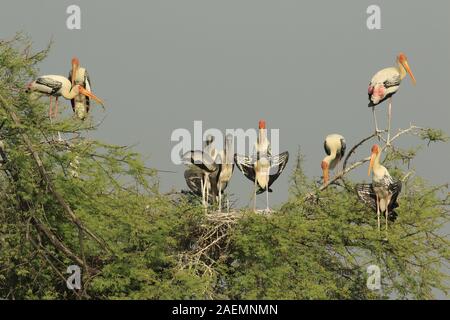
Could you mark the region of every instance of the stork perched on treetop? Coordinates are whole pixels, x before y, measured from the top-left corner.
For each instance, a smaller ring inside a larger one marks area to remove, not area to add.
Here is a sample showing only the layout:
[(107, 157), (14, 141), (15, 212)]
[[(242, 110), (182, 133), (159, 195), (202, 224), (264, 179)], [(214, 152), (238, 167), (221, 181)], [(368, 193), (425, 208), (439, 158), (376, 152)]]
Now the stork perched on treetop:
[[(63, 76), (57, 75), (45, 75), (39, 77), (34, 81), (28, 84), (25, 92), (36, 92), (40, 94), (48, 95), (50, 98), (50, 102), (49, 113), (50, 119), (54, 118), (58, 113), (58, 98), (61, 96), (68, 100), (74, 99), (77, 95), (81, 94), (91, 98), (103, 105), (103, 101), (91, 92), (87, 91), (84, 87), (80, 85), (76, 85), (72, 87), (70, 80)], [(51, 98), (55, 96), (55, 110), (52, 109)]]
[(392, 97), (398, 90), (401, 82), (405, 77), (408, 72), (414, 84), (416, 84), (416, 80), (409, 66), (407, 58), (402, 52), (397, 57), (397, 66), (383, 69), (377, 72), (373, 77), (368, 87), (369, 107), (372, 107), (373, 115), (377, 134), (381, 132), (378, 128), (375, 112), (375, 106), (381, 103), (387, 99), (389, 99), (388, 114), (388, 137), (387, 142), (390, 143), (390, 135), (392, 107)]
[(218, 200), (219, 213), (222, 209), (222, 195), (230, 180), (234, 169), (233, 156), (233, 135), (227, 135), (224, 144), (224, 150), (217, 151), (212, 143), (214, 140), (211, 136), (207, 140), (207, 144), (203, 151), (190, 151), (183, 156), (184, 160), (192, 164), (191, 168), (185, 171), (185, 176), (186, 182), (191, 190), (198, 195), (202, 195), (203, 206), (207, 207), (209, 192), (214, 200)]
[(254, 182), (254, 211), (256, 211), (256, 195), (266, 192), (266, 212), (270, 212), (268, 193), (272, 191), (271, 186), (281, 174), (286, 166), (288, 161), (289, 155), (287, 151), (282, 153), (279, 155), (272, 155), (271, 153), (270, 144), (267, 138), (266, 124), (264, 120), (260, 120), (259, 123), (259, 131), (256, 143), (255, 144), (256, 157), (248, 157), (236, 154), (234, 157), (235, 162), (239, 169), (250, 180)]
[[(78, 57), (73, 57), (71, 62), (72, 66), (68, 78), (71, 80), (72, 86), (76, 85), (80, 85), (84, 87), (88, 92), (91, 92), (91, 81), (89, 75), (87, 71), (84, 67), (80, 67), (80, 63)], [(75, 114), (80, 120), (84, 120), (89, 112), (90, 108), (90, 102), (89, 97), (85, 96), (78, 96), (71, 100), (72, 109)]]
[(402, 185), (401, 181), (393, 179), (386, 168), (380, 164), (381, 151), (378, 145), (374, 144), (371, 151), (372, 152), (369, 166), (368, 175), (370, 176), (373, 167), (372, 184), (360, 184), (356, 186), (356, 190), (359, 197), (362, 201), (373, 208), (377, 212), (378, 228), (379, 232), (381, 224), (380, 219), (381, 212), (385, 214), (385, 229), (387, 232), (388, 226), (388, 219), (394, 222), (398, 214), (393, 210), (398, 207), (397, 199), (401, 191)]
[(342, 135), (336, 134), (329, 134), (325, 139), (324, 144), (324, 148), (327, 155), (322, 161), (321, 166), (323, 173), (323, 183), (327, 184), (329, 180), (329, 169), (333, 170), (339, 162), (344, 156), (346, 148), (346, 144), (345, 139)]

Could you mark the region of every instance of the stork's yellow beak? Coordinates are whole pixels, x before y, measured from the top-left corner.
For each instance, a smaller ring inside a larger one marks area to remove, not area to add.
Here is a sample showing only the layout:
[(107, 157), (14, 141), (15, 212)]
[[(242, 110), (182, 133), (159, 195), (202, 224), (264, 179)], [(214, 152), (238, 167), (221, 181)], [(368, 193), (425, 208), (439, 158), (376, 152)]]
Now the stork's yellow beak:
[(80, 87), (79, 92), (84, 95), (91, 98), (103, 106), (104, 106), (104, 104), (102, 100), (96, 96), (91, 92), (86, 90), (86, 89), (81, 86)]
[(329, 179), (329, 166), (327, 162), (326, 161), (322, 161), (321, 166), (323, 173), (323, 183), (326, 184), (328, 183)]
[(416, 85), (416, 80), (412, 72), (410, 67), (409, 66), (408, 62), (405, 58), (405, 60), (401, 62), (403, 66), (410, 76), (412, 80), (414, 85)]
[(76, 64), (72, 64), (72, 70), (71, 83), (73, 88), (75, 82), (77, 70), (78, 70), (78, 66)]
[(368, 172), (368, 176), (372, 175), (371, 174), (371, 171), (373, 167), (375, 158), (376, 157), (376, 153), (373, 152), (371, 155), (369, 166)]

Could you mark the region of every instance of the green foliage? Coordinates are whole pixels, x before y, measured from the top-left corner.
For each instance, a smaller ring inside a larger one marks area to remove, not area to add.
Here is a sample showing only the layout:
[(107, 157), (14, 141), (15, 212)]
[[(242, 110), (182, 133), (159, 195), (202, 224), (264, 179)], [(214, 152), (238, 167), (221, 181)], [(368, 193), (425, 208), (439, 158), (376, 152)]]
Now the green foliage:
[[(0, 42), (0, 114), (0, 138), (4, 143), (8, 159), (0, 164), (0, 297), (10, 299), (243, 299), (367, 299), (402, 298), (431, 299), (435, 288), (448, 293), (448, 279), (443, 269), (450, 259), (448, 235), (442, 234), (442, 228), (449, 220), (448, 186), (433, 186), (405, 171), (421, 148), (402, 150), (392, 147), (383, 162), (396, 177), (404, 180), (397, 222), (389, 224), (388, 240), (376, 230), (376, 214), (357, 199), (352, 181), (346, 179), (319, 192), (319, 185), (304, 174), (300, 151), (291, 180), (290, 199), (272, 215), (262, 215), (243, 210), (225, 214), (205, 214), (196, 200), (185, 194), (164, 195), (159, 192), (157, 172), (144, 166), (142, 158), (129, 147), (111, 145), (85, 138), (86, 131), (98, 128), (70, 118), (51, 124), (48, 119), (46, 99), (37, 99), (24, 93), (25, 86), (36, 74), (36, 65), (46, 57), (48, 49), (31, 55), (30, 39), (18, 34), (13, 40)], [(68, 290), (65, 283), (67, 265), (82, 263), (83, 269), (83, 291)], [(380, 266), (382, 274), (382, 292), (368, 290), (366, 267), (373, 264)], [(427, 142), (442, 142), (447, 139), (442, 131), (428, 129), (420, 131), (420, 137)], [(51, 183), (40, 173), (33, 151), (39, 155)], [(56, 197), (54, 191), (60, 195), (76, 217), (75, 221)], [(68, 140), (60, 143), (53, 138), (59, 130)], [(12, 120), (11, 111), (18, 116), (20, 124)]]

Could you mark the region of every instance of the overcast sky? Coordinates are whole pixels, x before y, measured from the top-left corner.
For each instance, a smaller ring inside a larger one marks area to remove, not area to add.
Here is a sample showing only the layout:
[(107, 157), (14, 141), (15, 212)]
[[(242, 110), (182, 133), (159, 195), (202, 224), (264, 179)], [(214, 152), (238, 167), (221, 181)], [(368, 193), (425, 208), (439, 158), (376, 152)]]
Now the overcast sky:
[[(414, 88), (409, 79), (405, 80), (393, 101), (393, 126), (404, 128), (411, 122), (421, 126), (431, 126), (449, 131), (450, 109), (448, 103), (450, 64), (450, 3), (446, 1), (419, 2), (405, 1), (376, 1), (381, 9), (381, 30), (368, 30), (366, 8), (375, 1), (281, 1), (245, 0), (211, 1), (206, 0), (174, 1), (34, 1), (2, 0), (0, 37), (7, 37), (22, 29), (31, 36), (37, 49), (43, 48), (52, 38), (55, 46), (40, 67), (42, 74), (67, 74), (71, 57), (76, 54), (91, 73), (94, 92), (107, 102), (107, 118), (95, 136), (116, 144), (138, 144), (137, 149), (149, 158), (148, 165), (160, 169), (177, 171), (178, 174), (161, 174), (162, 190), (185, 187), (182, 167), (171, 164), (170, 153), (175, 144), (170, 141), (171, 133), (178, 128), (193, 130), (193, 120), (202, 120), (204, 129), (252, 128), (257, 126), (259, 119), (266, 119), (268, 128), (280, 128), (280, 151), (288, 150), (291, 155), (290, 165), (274, 186), (273, 200), (276, 204), (287, 199), (288, 179), (299, 145), (306, 156), (305, 169), (310, 176), (321, 176), (320, 162), (324, 155), (323, 141), (326, 134), (336, 132), (344, 135), (349, 146), (373, 130), (371, 113), (367, 106), (367, 84), (377, 70), (394, 65), (396, 55), (401, 51), (406, 52), (418, 84)], [(419, 175), (434, 183), (450, 182), (450, 171), (446, 169), (450, 159), (449, 145), (437, 145), (424, 150), (413, 165)], [(236, 171), (229, 189), (247, 203), (253, 185)], [(66, 26), (66, 9), (72, 3), (81, 7), (81, 30), (68, 30)], [(381, 123), (386, 121), (386, 107), (384, 103), (377, 111)], [(367, 168), (361, 168), (354, 178), (363, 179)], [(370, 144), (361, 149), (361, 156), (368, 156)], [(98, 122), (105, 115), (100, 111), (93, 113)], [(404, 139), (404, 145), (414, 144), (414, 140)], [(264, 197), (260, 196), (260, 205), (264, 205)]]
[[(176, 174), (161, 174), (162, 191), (184, 188), (183, 167), (171, 164), (170, 153), (175, 144), (170, 141), (171, 133), (178, 128), (193, 130), (193, 120), (203, 120), (203, 128), (256, 128), (259, 119), (266, 119), (268, 128), (280, 128), (280, 151), (288, 150), (292, 157), (286, 171), (273, 186), (272, 199), (276, 205), (288, 198), (289, 176), (299, 146), (306, 157), (305, 170), (312, 178), (321, 176), (320, 163), (324, 156), (323, 141), (327, 134), (336, 132), (345, 136), (349, 147), (373, 130), (372, 116), (367, 104), (367, 85), (376, 71), (394, 65), (396, 55), (401, 51), (406, 52), (418, 86), (413, 86), (409, 78), (405, 80), (393, 100), (393, 128), (405, 128), (412, 122), (417, 125), (441, 128), (450, 133), (450, 107), (448, 103), (450, 64), (450, 1), (440, 1), (336, 1), (238, 0), (216, 1), (207, 0), (111, 1), (48, 1), (3, 0), (0, 15), (0, 38), (9, 37), (21, 29), (32, 37), (36, 49), (44, 48), (51, 38), (55, 42), (48, 58), (40, 65), (41, 74), (68, 74), (71, 56), (76, 55), (91, 74), (94, 92), (106, 101), (106, 119), (95, 136), (108, 142), (123, 145), (137, 144), (137, 150), (149, 158), (147, 165), (164, 170), (174, 170)], [(434, 184), (450, 182), (450, 153), (448, 144), (426, 147), (411, 166), (418, 174)], [(252, 185), (240, 172), (235, 171), (229, 190), (239, 196), (241, 206), (249, 202)], [(71, 3), (81, 6), (81, 30), (67, 30), (66, 25), (66, 9)], [(380, 5), (382, 29), (369, 31), (366, 25), (367, 7), (372, 4)], [(377, 108), (380, 126), (386, 122), (386, 103)], [(367, 179), (365, 166), (351, 175), (356, 179)], [(93, 116), (97, 122), (105, 115), (100, 108), (94, 107)], [(369, 156), (370, 143), (360, 150), (358, 157)], [(401, 146), (416, 145), (414, 139), (402, 139)], [(264, 196), (259, 196), (259, 206), (264, 206)]]

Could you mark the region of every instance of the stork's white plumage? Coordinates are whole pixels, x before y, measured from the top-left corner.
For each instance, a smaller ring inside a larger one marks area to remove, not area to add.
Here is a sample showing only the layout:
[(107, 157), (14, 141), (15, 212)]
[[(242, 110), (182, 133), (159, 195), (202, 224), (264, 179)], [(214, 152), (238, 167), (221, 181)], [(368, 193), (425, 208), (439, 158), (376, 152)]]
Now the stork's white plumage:
[[(68, 100), (71, 100), (77, 96), (77, 95), (82, 94), (93, 99), (101, 104), (103, 104), (102, 100), (97, 97), (92, 93), (87, 91), (80, 85), (76, 85), (72, 87), (70, 80), (63, 76), (57, 75), (45, 75), (41, 76), (34, 81), (28, 84), (26, 91), (29, 92), (35, 92), (41, 94), (50, 96), (50, 103), (49, 114), (51, 119), (56, 116), (58, 112), (58, 98), (61, 96)], [(52, 108), (51, 101), (51, 97), (56, 97), (55, 106), (54, 111)]]
[(259, 132), (257, 141), (255, 144), (256, 158), (253, 158), (235, 154), (235, 162), (239, 169), (250, 180), (254, 182), (254, 211), (256, 211), (256, 195), (262, 193), (266, 192), (266, 202), (267, 204), (266, 211), (270, 213), (268, 194), (268, 192), (272, 192), (271, 186), (280, 175), (286, 166), (288, 161), (289, 156), (289, 152), (284, 152), (279, 155), (273, 156), (271, 153), (270, 144), (267, 138), (266, 126), (265, 121), (261, 120), (259, 123)]
[[(401, 82), (405, 77), (408, 72), (411, 77), (413, 82), (415, 85), (416, 80), (409, 66), (407, 58), (404, 53), (400, 53), (397, 58), (397, 66), (383, 69), (379, 71), (375, 74), (370, 82), (368, 89), (369, 103), (368, 107), (372, 107), (373, 115), (377, 133), (379, 132), (374, 107), (389, 98), (388, 117), (388, 136), (390, 132), (391, 112), (392, 105), (391, 102), (391, 98), (398, 90)], [(388, 141), (389, 143), (389, 136)]]
[(329, 134), (325, 139), (324, 144), (324, 148), (327, 155), (322, 161), (321, 166), (323, 173), (324, 184), (328, 183), (329, 179), (329, 170), (333, 170), (345, 154), (346, 146), (345, 138), (339, 134)]
[(360, 199), (377, 211), (378, 229), (380, 232), (380, 224), (381, 226), (380, 217), (381, 213), (384, 213), (385, 217), (385, 229), (388, 230), (388, 219), (394, 222), (397, 216), (394, 209), (398, 207), (397, 199), (402, 187), (401, 181), (394, 180), (387, 169), (382, 165), (380, 163), (381, 151), (378, 145), (373, 145), (372, 150), (368, 173), (369, 177), (373, 167), (372, 184), (360, 184), (356, 186), (357, 193)]

